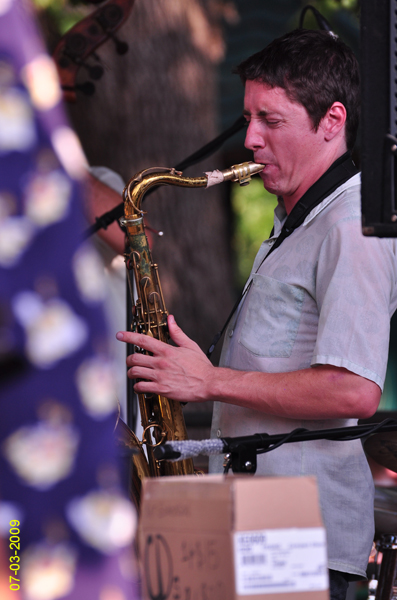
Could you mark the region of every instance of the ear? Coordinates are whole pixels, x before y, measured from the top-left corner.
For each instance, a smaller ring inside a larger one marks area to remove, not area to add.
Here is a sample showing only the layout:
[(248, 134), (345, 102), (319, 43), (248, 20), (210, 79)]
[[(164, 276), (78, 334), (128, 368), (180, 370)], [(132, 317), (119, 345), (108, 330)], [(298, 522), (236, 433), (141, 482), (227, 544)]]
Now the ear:
[(346, 120), (347, 115), (345, 106), (339, 102), (334, 102), (328, 110), (326, 114), (320, 122), (320, 126), (324, 133), (324, 138), (326, 141), (330, 141), (339, 134), (344, 133), (344, 127)]

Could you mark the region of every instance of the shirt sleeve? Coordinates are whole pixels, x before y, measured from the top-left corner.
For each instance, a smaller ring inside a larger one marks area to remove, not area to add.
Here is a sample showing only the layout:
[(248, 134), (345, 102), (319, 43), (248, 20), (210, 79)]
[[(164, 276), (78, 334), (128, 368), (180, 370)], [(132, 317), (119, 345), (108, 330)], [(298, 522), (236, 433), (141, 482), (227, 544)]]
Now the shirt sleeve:
[(390, 326), (390, 319), (395, 309), (396, 283), (396, 265), (395, 244), (393, 240), (366, 237), (362, 236), (360, 220), (356, 218), (346, 218), (333, 226), (325, 238), (319, 254), (316, 279), (316, 294), (319, 313), (318, 334), (311, 365), (328, 364), (341, 367), (373, 381), (383, 389), (388, 357)]

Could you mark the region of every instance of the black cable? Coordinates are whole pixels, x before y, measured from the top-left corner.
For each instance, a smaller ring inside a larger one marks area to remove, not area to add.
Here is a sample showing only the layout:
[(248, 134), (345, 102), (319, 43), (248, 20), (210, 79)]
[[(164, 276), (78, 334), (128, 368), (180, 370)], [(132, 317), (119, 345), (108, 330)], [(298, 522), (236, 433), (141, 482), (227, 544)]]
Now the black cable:
[[(390, 425), (396, 424), (397, 426), (397, 422), (394, 419), (388, 418), (379, 423), (374, 424), (374, 425), (368, 432), (350, 436), (346, 435), (345, 437), (341, 438), (341, 441), (347, 441), (364, 438), (374, 434), (375, 433), (380, 429), (382, 429), (385, 425), (392, 424)], [(324, 438), (327, 439), (329, 438)]]
[(299, 24), (299, 28), (302, 29), (305, 16), (307, 11), (310, 9), (315, 17), (320, 29), (324, 30), (328, 32), (333, 36), (337, 37), (335, 33), (332, 30), (331, 26), (327, 20), (321, 14), (316, 8), (311, 5), (306, 5), (303, 9), (300, 16)]
[(265, 448), (258, 450), (257, 449), (257, 454), (263, 454), (271, 451), (290, 441), (293, 441), (293, 438), (297, 435), (295, 434), (307, 432), (308, 430), (304, 428), (297, 428), (288, 434), (281, 440), (270, 447)]
[(397, 431), (397, 420), (388, 418), (381, 422), (373, 424), (323, 430), (311, 430), (300, 428), (294, 430), (286, 434), (258, 434), (247, 436), (232, 438), (221, 438), (224, 444), (225, 452), (236, 452), (240, 445), (253, 448), (259, 455), (277, 448), (286, 443), (300, 442), (305, 441), (312, 441), (320, 439), (326, 439), (332, 441), (349, 441), (367, 437), (381, 430), (385, 432), (393, 431)]
[[(247, 125), (246, 120), (244, 116), (240, 116), (230, 127), (214, 139), (175, 166), (176, 170), (181, 171), (203, 160), (218, 150), (225, 141)], [(95, 219), (95, 223), (84, 232), (83, 237), (87, 238), (99, 231), (101, 229), (105, 229), (115, 221), (120, 219), (124, 214), (124, 202), (121, 202), (119, 205)], [(146, 197), (155, 191), (159, 186), (154, 186), (146, 192)]]
[[(310, 441), (321, 439), (326, 439), (332, 441), (350, 441), (370, 436), (378, 431), (389, 427), (388, 430), (397, 431), (397, 421), (393, 419), (385, 419), (384, 421), (370, 425), (357, 426), (351, 427), (328, 430), (318, 430), (314, 431), (303, 428), (298, 428), (286, 434), (277, 435), (261, 434), (256, 434), (242, 438), (222, 438), (227, 456), (224, 466), (224, 474), (227, 474), (232, 467), (235, 473), (234, 462), (240, 451), (244, 448), (245, 452), (249, 451), (258, 455), (270, 452), (278, 448), (287, 443)], [(348, 435), (352, 432), (359, 430), (359, 433)], [(240, 472), (238, 468), (236, 472)]]
[(176, 166), (175, 169), (182, 171), (188, 167), (193, 165), (208, 157), (221, 147), (224, 142), (229, 138), (242, 129), (247, 126), (247, 122), (244, 116), (240, 116), (232, 125), (213, 140), (191, 155)]

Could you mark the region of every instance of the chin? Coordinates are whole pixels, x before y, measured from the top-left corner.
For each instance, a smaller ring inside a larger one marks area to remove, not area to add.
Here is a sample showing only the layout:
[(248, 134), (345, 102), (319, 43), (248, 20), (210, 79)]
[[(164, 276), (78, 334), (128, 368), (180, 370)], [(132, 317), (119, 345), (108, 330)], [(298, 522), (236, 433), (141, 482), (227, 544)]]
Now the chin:
[(274, 182), (266, 181), (266, 178), (261, 177), (262, 179), (264, 188), (270, 193), (278, 196), (282, 195), (282, 193), (277, 186), (275, 186)]

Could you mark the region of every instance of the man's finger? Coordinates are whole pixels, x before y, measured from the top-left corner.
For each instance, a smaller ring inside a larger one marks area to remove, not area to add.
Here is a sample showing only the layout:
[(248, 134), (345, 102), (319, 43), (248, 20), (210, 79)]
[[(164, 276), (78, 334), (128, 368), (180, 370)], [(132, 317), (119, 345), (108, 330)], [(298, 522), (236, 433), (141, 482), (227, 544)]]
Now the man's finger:
[(116, 339), (139, 347), (152, 353), (159, 352), (163, 343), (149, 336), (132, 332), (120, 331), (116, 334)]
[(149, 368), (154, 368), (154, 362), (155, 358), (151, 355), (139, 352), (131, 354), (126, 358), (126, 363), (128, 367), (139, 366), (143, 366)]
[(135, 366), (127, 371), (127, 376), (132, 379), (144, 380), (148, 382), (152, 382), (157, 381), (157, 376), (156, 372), (152, 369), (145, 367), (139, 366)]

